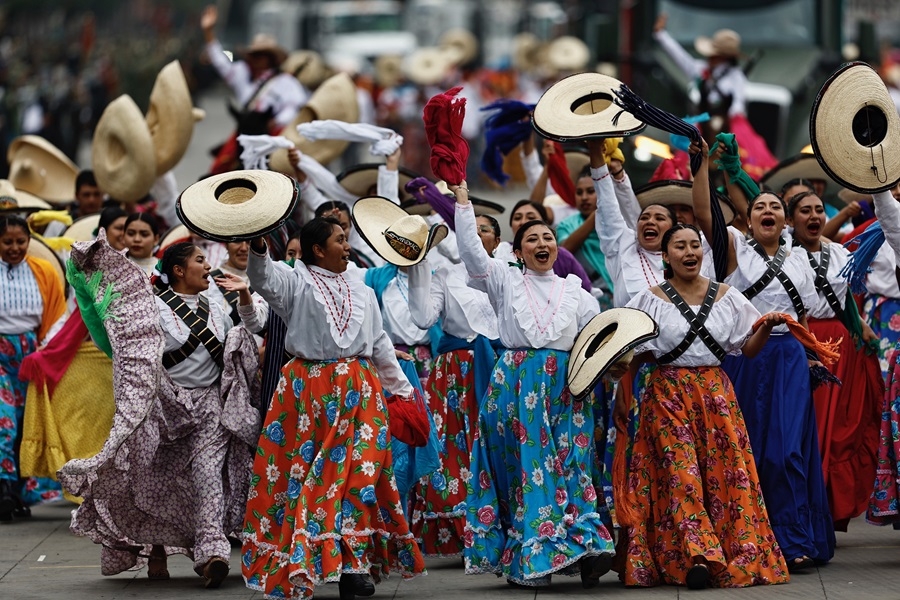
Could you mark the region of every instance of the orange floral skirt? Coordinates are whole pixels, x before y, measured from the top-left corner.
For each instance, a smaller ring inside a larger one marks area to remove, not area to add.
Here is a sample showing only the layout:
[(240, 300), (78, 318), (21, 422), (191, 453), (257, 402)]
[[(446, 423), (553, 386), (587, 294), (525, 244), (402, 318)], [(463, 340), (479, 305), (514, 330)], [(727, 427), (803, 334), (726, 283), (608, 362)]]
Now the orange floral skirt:
[(345, 359), (334, 361), (308, 361), (296, 358), (287, 363), (269, 406), (255, 458), (243, 533), (242, 571), (247, 587), (264, 592), (266, 598), (312, 597), (315, 585), (338, 581), (343, 573), (371, 574), (376, 580), (394, 570), (406, 578), (425, 573), (424, 561), (406, 522), (392, 469), (387, 409), (374, 367), (366, 359)]
[(629, 464), (626, 500), (632, 521), (628, 523), (628, 546), (624, 579), (629, 586), (684, 585), (694, 557), (704, 557), (710, 568), (710, 587), (737, 587), (788, 582), (787, 567), (770, 524), (759, 485), (759, 481), (743, 418), (728, 377), (720, 367), (653, 367), (640, 402), (640, 419)]

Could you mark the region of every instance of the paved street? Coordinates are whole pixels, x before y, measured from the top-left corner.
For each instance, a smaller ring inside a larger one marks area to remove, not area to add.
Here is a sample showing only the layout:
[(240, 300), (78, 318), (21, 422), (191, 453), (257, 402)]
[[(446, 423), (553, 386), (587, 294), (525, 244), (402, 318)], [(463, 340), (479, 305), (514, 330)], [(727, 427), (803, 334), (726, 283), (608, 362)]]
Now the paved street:
[[(583, 590), (577, 578), (558, 578), (549, 589), (538, 592), (508, 588), (504, 580), (488, 575), (464, 576), (459, 560), (427, 560), (428, 576), (407, 581), (394, 577), (377, 586), (375, 600), (402, 599), (408, 600), (482, 598), (495, 592), (510, 600), (566, 598), (570, 596), (633, 599), (672, 599), (696, 596), (750, 600), (806, 599), (851, 600), (894, 600), (900, 597), (897, 573), (900, 566), (900, 533), (890, 528), (876, 528), (859, 519), (851, 523), (850, 533), (838, 533), (838, 552), (831, 564), (805, 574), (795, 575), (788, 585), (732, 590), (689, 591), (685, 588), (665, 587), (646, 589), (625, 589), (613, 573), (604, 576), (598, 589)], [(32, 519), (0, 527), (0, 598), (7, 600), (65, 599), (70, 600), (159, 600), (218, 597), (240, 599), (263, 598), (244, 586), (239, 573), (239, 555), (236, 549), (232, 554), (232, 572), (220, 590), (205, 590), (187, 558), (182, 556), (170, 557), (169, 568), (172, 579), (166, 582), (148, 581), (145, 570), (105, 578), (100, 575), (99, 562), (100, 548), (84, 538), (74, 537), (67, 531), (72, 504), (60, 503), (36, 508)], [(337, 585), (327, 585), (316, 591), (316, 599), (338, 599)]]

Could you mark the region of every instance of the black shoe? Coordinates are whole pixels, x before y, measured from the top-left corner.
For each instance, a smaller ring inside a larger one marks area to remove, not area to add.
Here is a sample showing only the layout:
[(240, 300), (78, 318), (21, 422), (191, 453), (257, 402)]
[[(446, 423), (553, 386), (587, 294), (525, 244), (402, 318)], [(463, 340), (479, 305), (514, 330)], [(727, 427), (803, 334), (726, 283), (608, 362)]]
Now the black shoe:
[(339, 591), (341, 600), (353, 600), (355, 596), (369, 597), (375, 594), (375, 586), (368, 576), (360, 574), (349, 573), (345, 573), (341, 575), (339, 582)]
[(0, 480), (0, 522), (11, 522), (14, 514), (20, 504), (13, 488), (11, 480)]
[(581, 558), (581, 569), (580, 574), (583, 588), (590, 589), (599, 586), (599, 579), (611, 569), (612, 563), (612, 556), (608, 555), (598, 555)]
[(806, 570), (815, 566), (815, 562), (810, 558), (805, 556), (800, 558), (787, 561), (788, 569), (790, 573), (793, 573)]
[(700, 563), (692, 566), (689, 570), (686, 576), (686, 584), (689, 589), (697, 590), (706, 588), (710, 575), (708, 565)]
[(205, 565), (203, 571), (203, 576), (205, 579), (205, 588), (210, 589), (216, 589), (220, 587), (222, 583), (226, 578), (229, 572), (229, 566), (227, 561), (220, 557), (212, 557)]

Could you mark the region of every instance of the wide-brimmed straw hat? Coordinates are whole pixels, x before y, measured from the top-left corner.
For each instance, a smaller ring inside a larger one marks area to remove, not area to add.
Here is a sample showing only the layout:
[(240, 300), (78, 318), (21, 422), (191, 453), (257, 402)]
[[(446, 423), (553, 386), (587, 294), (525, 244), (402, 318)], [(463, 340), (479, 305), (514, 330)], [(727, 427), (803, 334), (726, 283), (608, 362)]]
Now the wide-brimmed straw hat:
[(448, 235), (448, 227), (444, 224), (429, 225), (422, 216), (409, 214), (389, 199), (378, 196), (370, 196), (357, 200), (352, 209), (352, 219), (360, 235), (374, 251), (386, 261), (397, 266), (412, 266), (422, 261), (431, 248), (441, 242)]
[(184, 225), (190, 230), (205, 238), (223, 242), (246, 241), (265, 235), (278, 227), (291, 216), (299, 199), (299, 189), (295, 181), (287, 176), (273, 171), (255, 170), (240, 170), (212, 176), (191, 185), (181, 194), (176, 203), (177, 214)]
[(722, 29), (715, 32), (712, 37), (707, 37), (703, 36), (696, 38), (694, 45), (698, 53), (706, 57), (712, 57), (717, 56), (722, 57), (733, 58), (741, 56), (740, 43), (741, 45), (741, 38), (739, 34), (733, 30), (729, 29)]
[(562, 142), (599, 137), (619, 137), (633, 135), (644, 129), (646, 125), (614, 103), (614, 92), (621, 88), (622, 83), (614, 78), (596, 73), (579, 73), (560, 80), (545, 92), (535, 107), (532, 120), (535, 129), (547, 138)]
[(395, 86), (403, 80), (404, 75), (402, 66), (403, 60), (401, 56), (395, 55), (383, 55), (376, 58), (374, 64), (374, 74), (375, 80), (379, 87), (384, 88), (390, 88)]
[[(651, 205), (671, 206), (676, 205), (686, 205), (693, 208), (692, 183), (680, 180), (660, 180), (648, 184), (636, 189), (635, 193), (641, 210)], [(729, 200), (724, 194), (716, 193), (727, 225), (731, 223), (736, 215), (736, 211)]]
[(861, 193), (873, 193), (893, 188), (900, 180), (900, 117), (886, 86), (873, 68), (863, 62), (852, 62), (844, 65), (829, 78), (821, 89), (814, 104), (810, 118), (810, 137), (814, 153), (823, 169), (831, 178), (845, 187)]
[(74, 201), (76, 179), (79, 171), (77, 166), (61, 151), (44, 138), (34, 135), (23, 135), (13, 140), (7, 151), (7, 158), (9, 165), (9, 180), (16, 189), (27, 192), (47, 201), (58, 204), (67, 204)]
[(70, 238), (76, 241), (90, 241), (94, 239), (96, 230), (98, 229), (101, 215), (98, 213), (78, 218), (66, 229), (62, 237)]
[(38, 238), (31, 236), (27, 251), (27, 255), (47, 261), (52, 265), (56, 274), (65, 288), (66, 284), (65, 267), (63, 262), (59, 256), (48, 245)]
[(581, 71), (586, 67), (590, 58), (590, 52), (588, 46), (581, 40), (573, 36), (562, 36), (552, 41), (547, 48), (546, 57), (547, 64), (552, 68), (558, 71), (564, 72)]
[(259, 33), (254, 36), (250, 44), (245, 50), (245, 54), (270, 54), (274, 59), (277, 66), (281, 65), (287, 57), (287, 52), (278, 44), (276, 39), (269, 34)]
[(439, 47), (446, 55), (452, 65), (456, 66), (465, 65), (474, 61), (478, 54), (478, 43), (477, 39), (473, 33), (463, 28), (455, 28), (449, 30), (442, 34), (438, 43)]
[(158, 245), (160, 253), (172, 244), (183, 241), (189, 241), (191, 238), (191, 232), (184, 224), (179, 224), (169, 229), (160, 239), (159, 245)]
[(406, 77), (416, 84), (426, 86), (439, 84), (446, 76), (452, 64), (448, 55), (439, 48), (433, 47), (424, 47), (418, 49), (408, 56), (403, 66)]
[(608, 368), (628, 355), (639, 344), (659, 336), (659, 326), (648, 314), (636, 309), (628, 308), (614, 308), (602, 312), (589, 321), (579, 334), (572, 348), (568, 366), (567, 381), (570, 391), (578, 399), (590, 393)]
[[(499, 204), (470, 195), (468, 197), (473, 207), (476, 216), (501, 214), (505, 212), (505, 207)], [(409, 214), (426, 216), (432, 213), (432, 206), (428, 203), (419, 203), (415, 198), (401, 202), (401, 208)], [(454, 195), (443, 180), (439, 180), (434, 184), (438, 191), (444, 195), (452, 198)]]
[(539, 62), (537, 54), (540, 47), (541, 43), (538, 37), (532, 33), (528, 32), (522, 32), (513, 37), (512, 65), (518, 71), (525, 72), (529, 72), (538, 68)]
[[(765, 174), (759, 182), (780, 195), (783, 186), (792, 180), (801, 179), (811, 182), (822, 181), (827, 191), (828, 184), (835, 186), (834, 182), (822, 167), (814, 155), (810, 153), (801, 153), (782, 161)], [(837, 197), (841, 203), (845, 203), (839, 193)], [(785, 197), (785, 201), (790, 199)]]
[(281, 70), (294, 76), (308, 89), (314, 89), (324, 81), (329, 74), (324, 61), (319, 53), (311, 50), (298, 50), (290, 53), (285, 61), (281, 64)]
[(13, 184), (8, 180), (4, 179), (0, 179), (0, 212), (32, 212), (40, 210), (48, 210), (53, 209), (51, 205), (43, 200), (27, 192), (21, 190), (17, 190)]
[[(309, 101), (299, 112), (293, 123), (285, 128), (282, 135), (293, 142), (300, 152), (313, 158), (324, 166), (342, 154), (350, 143), (342, 140), (321, 140), (313, 142), (299, 134), (296, 129), (298, 125), (314, 121), (331, 119), (355, 124), (359, 119), (359, 106), (356, 93), (356, 87), (350, 76), (345, 73), (338, 73), (322, 83), (310, 97)], [(294, 171), (288, 159), (287, 150), (279, 148), (270, 156), (270, 169), (293, 176)]]
[[(361, 197), (373, 195), (372, 189), (377, 186), (378, 170), (382, 163), (363, 163), (349, 168), (338, 175), (337, 179), (341, 186), (352, 194)], [(421, 176), (410, 169), (400, 166), (398, 170), (399, 178), (399, 197), (402, 202), (408, 200), (412, 197), (405, 189), (406, 184), (411, 180)]]
[(92, 166), (99, 188), (117, 201), (134, 203), (146, 196), (149, 192), (157, 176), (156, 159), (151, 133), (143, 114), (130, 96), (122, 95), (108, 104), (97, 124), (92, 143)]
[(191, 140), (195, 118), (189, 87), (180, 63), (176, 60), (164, 66), (158, 74), (150, 95), (149, 104), (146, 120), (151, 137), (155, 156), (156, 174), (161, 175), (175, 167), (185, 154)]

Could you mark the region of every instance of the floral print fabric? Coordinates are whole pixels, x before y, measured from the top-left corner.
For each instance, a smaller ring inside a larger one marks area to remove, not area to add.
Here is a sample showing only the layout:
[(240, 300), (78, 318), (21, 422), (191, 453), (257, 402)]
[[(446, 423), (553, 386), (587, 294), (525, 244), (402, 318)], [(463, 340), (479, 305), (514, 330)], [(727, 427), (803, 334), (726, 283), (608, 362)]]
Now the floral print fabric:
[(662, 584), (685, 585), (687, 572), (693, 565), (693, 557), (705, 557), (710, 567), (710, 586), (733, 587), (788, 582), (787, 567), (768, 520), (748, 436), (730, 381), (719, 367), (655, 367), (640, 400), (641, 416), (629, 464), (626, 500), (628, 506), (618, 512), (620, 520), (628, 520), (628, 545), (624, 583), (635, 587)]
[(470, 471), (463, 476), (467, 491), (467, 518), (464, 555), (467, 573), (492, 572), (518, 584), (533, 586), (548, 585), (551, 573), (575, 574), (579, 572), (579, 559), (588, 556), (613, 553), (613, 542), (601, 519), (598, 502), (593, 395), (580, 401), (572, 398), (565, 383), (569, 352), (548, 349), (521, 349), (503, 351), (494, 369), (491, 383), (481, 403)]
[(866, 517), (868, 522), (877, 525), (886, 525), (900, 522), (900, 459), (900, 396), (900, 352), (894, 352), (886, 392), (884, 398), (880, 426), (880, 442), (877, 452), (876, 478)]
[(474, 426), (477, 422), (478, 404), (474, 391), (473, 351), (464, 349), (438, 355), (425, 389), (425, 396), (433, 416), (441, 449), (441, 465), (438, 470), (420, 479), (413, 489), (414, 503), (412, 514), (412, 531), (425, 556), (449, 557), (462, 555), (465, 523), (465, 504), (467, 492), (463, 477), (471, 477), (469, 456), (474, 436)]
[(31, 477), (20, 478), (17, 439), (22, 436), (28, 382), (19, 380), (18, 374), (23, 359), (36, 349), (36, 334), (32, 332), (22, 334), (10, 335), (0, 335), (0, 479), (7, 479), (17, 482), (17, 493), (27, 506), (60, 499), (62, 494), (59, 484), (51, 479)]
[(393, 570), (408, 578), (425, 572), (423, 559), (405, 520), (393, 473), (387, 407), (374, 369), (366, 359), (345, 359), (333, 361), (306, 361), (296, 358), (287, 363), (270, 404), (255, 457), (243, 533), (242, 570), (248, 588), (263, 591), (266, 598), (312, 597), (316, 585), (339, 581), (342, 573), (369, 573), (377, 579)]
[(900, 299), (895, 299), (875, 294), (870, 294), (865, 297), (863, 312), (869, 324), (878, 338), (877, 354), (883, 377), (887, 383), (893, 363), (891, 357), (900, 338)]

